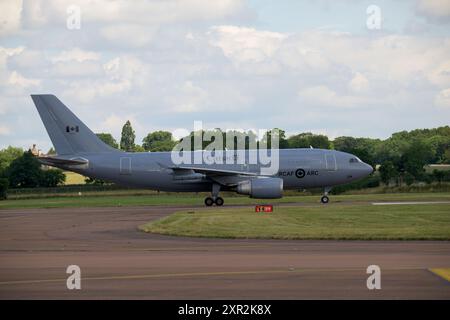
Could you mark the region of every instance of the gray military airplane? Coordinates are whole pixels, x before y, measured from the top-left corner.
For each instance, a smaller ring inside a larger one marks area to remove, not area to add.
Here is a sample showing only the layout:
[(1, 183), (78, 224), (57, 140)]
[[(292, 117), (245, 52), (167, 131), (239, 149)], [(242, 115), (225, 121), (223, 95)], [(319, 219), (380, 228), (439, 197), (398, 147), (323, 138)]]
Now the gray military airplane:
[[(31, 96), (58, 155), (39, 157), (41, 163), (66, 170), (76, 172), (85, 176), (110, 181), (121, 185), (175, 192), (212, 192), (204, 201), (206, 206), (223, 205), (224, 201), (219, 195), (219, 191), (232, 191), (255, 198), (271, 199), (281, 198), (284, 189), (324, 188), (324, 193), (321, 199), (322, 203), (329, 203), (328, 193), (332, 187), (366, 177), (373, 172), (373, 168), (352, 154), (333, 150), (315, 149), (283, 149), (277, 150), (279, 157), (278, 171), (272, 174), (262, 174), (261, 164), (251, 164), (247, 161), (241, 163), (187, 164), (177, 165), (172, 161), (171, 152), (126, 152), (115, 149), (104, 143), (55, 96), (38, 94)], [(236, 157), (237, 150), (227, 150), (223, 152), (223, 158)], [(247, 159), (258, 150), (245, 150), (243, 156)], [(183, 151), (192, 156), (196, 152), (204, 153), (204, 151)], [(268, 155), (275, 150), (267, 149)]]

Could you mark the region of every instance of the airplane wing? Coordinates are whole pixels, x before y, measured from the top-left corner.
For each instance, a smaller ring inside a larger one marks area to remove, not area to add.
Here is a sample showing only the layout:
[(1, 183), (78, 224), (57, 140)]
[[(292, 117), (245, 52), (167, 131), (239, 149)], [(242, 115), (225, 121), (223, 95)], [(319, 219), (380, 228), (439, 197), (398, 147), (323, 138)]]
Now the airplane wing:
[(208, 176), (216, 176), (214, 175), (223, 176), (225, 175), (228, 176), (242, 175), (247, 176), (258, 176), (258, 174), (252, 172), (238, 171), (230, 170), (216, 169), (199, 167), (181, 166), (183, 167), (178, 166), (176, 167), (167, 167), (170, 169), (174, 170), (174, 172), (178, 171), (182, 171), (191, 170), (195, 172), (204, 174)]
[(229, 170), (218, 169), (199, 167), (181, 166), (183, 167), (178, 166), (176, 167), (168, 167), (168, 169), (172, 169), (175, 175), (179, 175), (179, 178), (191, 174), (203, 175), (213, 181), (225, 186), (232, 187), (237, 185), (241, 182), (247, 180), (251, 177), (256, 177), (260, 176), (257, 173), (241, 171)]

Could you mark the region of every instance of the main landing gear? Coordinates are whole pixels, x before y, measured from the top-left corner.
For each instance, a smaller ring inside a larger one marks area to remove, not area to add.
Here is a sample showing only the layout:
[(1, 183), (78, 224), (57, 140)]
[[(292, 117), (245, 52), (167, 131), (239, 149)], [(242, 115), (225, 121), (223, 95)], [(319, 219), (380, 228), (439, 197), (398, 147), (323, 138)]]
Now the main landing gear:
[(209, 197), (205, 198), (204, 202), (206, 206), (211, 206), (214, 204), (217, 206), (222, 206), (224, 203), (224, 199), (219, 196), (220, 186), (219, 184), (213, 184), (212, 191), (212, 197)]
[(331, 187), (325, 187), (324, 190), (324, 194), (321, 198), (321, 203), (326, 204), (330, 201), (329, 200), (328, 194), (331, 190)]
[(216, 204), (218, 206), (222, 206), (224, 202), (223, 198), (219, 197), (216, 197), (215, 199), (211, 197), (206, 197), (208, 198), (205, 198), (204, 202), (206, 206), (213, 206), (211, 205)]

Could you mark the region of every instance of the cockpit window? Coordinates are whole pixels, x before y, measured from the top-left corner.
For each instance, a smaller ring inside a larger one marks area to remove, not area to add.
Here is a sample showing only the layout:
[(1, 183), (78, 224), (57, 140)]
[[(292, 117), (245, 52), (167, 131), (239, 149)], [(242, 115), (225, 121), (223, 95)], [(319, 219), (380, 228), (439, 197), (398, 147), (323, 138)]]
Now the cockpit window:
[(355, 163), (362, 162), (358, 157), (352, 157), (354, 158), (350, 158), (349, 162), (351, 163)]

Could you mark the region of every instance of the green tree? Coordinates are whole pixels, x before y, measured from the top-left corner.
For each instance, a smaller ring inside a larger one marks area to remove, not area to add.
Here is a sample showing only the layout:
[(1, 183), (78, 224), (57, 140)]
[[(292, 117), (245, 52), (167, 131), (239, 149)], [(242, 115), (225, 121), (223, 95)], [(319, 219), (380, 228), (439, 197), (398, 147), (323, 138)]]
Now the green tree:
[(134, 152), (145, 152), (145, 149), (140, 145), (135, 144), (133, 151)]
[(425, 171), (424, 166), (429, 162), (432, 157), (432, 152), (430, 146), (426, 144), (422, 141), (416, 139), (408, 148), (403, 154), (400, 159), (400, 168), (411, 175), (416, 179), (420, 179)]
[(101, 179), (92, 178), (88, 177), (85, 178), (85, 183), (91, 185), (102, 185), (106, 184), (106, 181)]
[(445, 177), (445, 172), (441, 170), (438, 170), (434, 169), (432, 173), (433, 178), (437, 181), (438, 181), (439, 186), (440, 185)]
[[(250, 130), (246, 132), (245, 131), (231, 130), (224, 132), (218, 128), (210, 130), (201, 130), (192, 132), (187, 136), (182, 138), (179, 142), (191, 140), (190, 141), (191, 150), (205, 150), (208, 146), (210, 150), (210, 148), (219, 149), (219, 141), (212, 146), (210, 145), (215, 142), (215, 139), (222, 139), (222, 150), (255, 149), (257, 148), (257, 136), (254, 132)], [(193, 139), (201, 139), (202, 143), (201, 145), (196, 145)], [(177, 142), (173, 142), (169, 150), (173, 149)]]
[(347, 136), (342, 136), (334, 139), (333, 143), (335, 149), (341, 151), (345, 152), (349, 152), (357, 147), (357, 142), (356, 138)]
[(381, 163), (387, 160), (398, 159), (410, 148), (412, 144), (419, 142), (428, 146), (429, 156), (428, 162), (433, 163), (450, 163), (450, 157), (446, 156), (446, 152), (450, 156), (449, 147), (450, 149), (450, 127), (448, 126), (430, 129), (418, 129), (410, 131), (403, 131), (392, 134), (392, 136), (381, 143), (377, 144), (375, 152), (375, 160), (377, 163)]
[(443, 152), (442, 163), (446, 164), (450, 164), (450, 148), (449, 148)]
[(105, 143), (114, 148), (118, 149), (119, 146), (117, 142), (114, 138), (110, 133), (96, 133), (97, 137)]
[(13, 146), (8, 146), (7, 148), (0, 150), (0, 175), (4, 174), (6, 169), (9, 167), (13, 160), (17, 159), (18, 158), (23, 155), (24, 151), (20, 148), (12, 147)]
[(129, 120), (127, 120), (122, 129), (120, 145), (120, 148), (125, 151), (130, 152), (134, 151), (135, 143), (135, 132), (133, 129)]
[(374, 167), (377, 162), (375, 156), (375, 150), (377, 146), (381, 141), (377, 139), (363, 138), (358, 138), (343, 136), (344, 137), (339, 137), (334, 140), (333, 143), (335, 149), (341, 151), (353, 154), (359, 157), (363, 161), (373, 166)]
[(413, 184), (415, 180), (415, 178), (411, 173), (407, 172), (404, 175), (404, 179), (405, 183), (409, 186)]
[(379, 169), (381, 181), (385, 184), (388, 185), (391, 180), (398, 177), (398, 172), (393, 162), (391, 161), (385, 161), (380, 167)]
[(54, 148), (52, 147), (48, 150), (47, 155), (56, 155), (56, 152)]
[[(289, 148), (289, 143), (286, 137), (285, 131), (278, 128), (274, 128), (274, 129), (267, 131), (262, 140), (266, 145), (268, 150), (269, 149), (273, 146), (271, 146), (272, 135), (277, 138), (278, 138), (279, 144), (279, 149), (284, 149)], [(261, 147), (260, 145), (259, 148)]]
[[(254, 131), (250, 130), (249, 131), (233, 130), (229, 130), (223, 133), (223, 145), (224, 149), (231, 150), (236, 149), (234, 150), (243, 149), (247, 150), (252, 149), (257, 149), (257, 136)], [(211, 131), (213, 132), (217, 132), (221, 133), (222, 132), (219, 128)], [(207, 145), (210, 143), (209, 141), (205, 144)]]
[(20, 187), (24, 188), (31, 187), (35, 187), (39, 186), (41, 175), (40, 162), (32, 155), (31, 151), (27, 151), (21, 156), (12, 161), (7, 171), (8, 179), (11, 187)]
[(0, 178), (0, 200), (6, 199), (7, 197), (7, 192), (9, 184), (9, 183), (8, 179), (4, 178)]
[(55, 187), (60, 184), (64, 183), (66, 179), (66, 177), (62, 170), (58, 169), (50, 169), (46, 170), (42, 170), (41, 172), (39, 185), (43, 187)]
[(156, 131), (148, 134), (143, 140), (142, 147), (147, 151), (172, 151), (176, 141), (173, 141), (172, 133), (167, 131)]
[(288, 138), (288, 143), (290, 148), (308, 148), (312, 146), (313, 148), (328, 149), (332, 146), (327, 136), (323, 135), (318, 135), (308, 132), (306, 133), (301, 133), (297, 135), (292, 136)]

